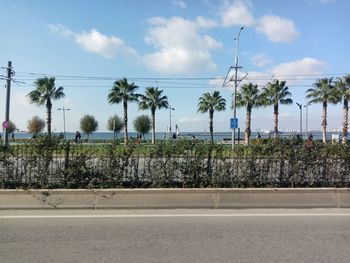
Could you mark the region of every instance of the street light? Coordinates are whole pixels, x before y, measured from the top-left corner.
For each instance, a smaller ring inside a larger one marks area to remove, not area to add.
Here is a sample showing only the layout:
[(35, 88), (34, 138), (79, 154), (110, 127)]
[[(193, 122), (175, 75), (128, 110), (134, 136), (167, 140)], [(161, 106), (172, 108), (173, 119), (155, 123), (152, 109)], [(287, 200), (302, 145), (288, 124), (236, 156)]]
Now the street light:
[(298, 103), (295, 104), (299, 107), (300, 113), (300, 135), (302, 139), (302, 109), (303, 105)]
[(309, 134), (308, 131), (308, 107), (311, 105), (309, 104), (303, 106), (306, 108), (306, 118), (305, 123), (306, 127), (305, 125), (306, 129), (306, 132), (307, 138)]
[(63, 114), (63, 120), (64, 130), (63, 128), (64, 134), (63, 132), (64, 136), (64, 139), (66, 139), (66, 135), (65, 122), (65, 111), (69, 111), (71, 109), (67, 108), (66, 109), (63, 105), (63, 108), (59, 108), (56, 110), (62, 110)]
[[(236, 47), (235, 64), (234, 68), (235, 70), (234, 89), (234, 102), (233, 106), (234, 112), (234, 118), (236, 121), (236, 104), (237, 96), (236, 96), (238, 84), (238, 69), (242, 67), (239, 67), (238, 64), (238, 53), (239, 39), (241, 31), (245, 28), (242, 26), (239, 31), (237, 36), (234, 40), (236, 41)], [(234, 147), (236, 135), (236, 129), (234, 126), (232, 134), (232, 150)]]
[(169, 110), (169, 139), (170, 139), (172, 134), (170, 133), (172, 133), (171, 128), (172, 124), (171, 123), (171, 111), (174, 111), (175, 109), (171, 107), (170, 103), (168, 108)]

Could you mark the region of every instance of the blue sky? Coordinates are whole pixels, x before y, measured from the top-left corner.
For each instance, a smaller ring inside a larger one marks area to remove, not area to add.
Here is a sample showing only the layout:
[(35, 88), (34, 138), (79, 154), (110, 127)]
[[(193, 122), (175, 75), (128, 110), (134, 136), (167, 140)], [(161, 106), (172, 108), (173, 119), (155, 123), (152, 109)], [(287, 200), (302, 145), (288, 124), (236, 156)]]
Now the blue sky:
[[(172, 113), (172, 125), (178, 124), (180, 131), (208, 131), (208, 115), (197, 113), (198, 98), (205, 92), (219, 90), (230, 106), (232, 87), (221, 87), (222, 79), (230, 66), (234, 64), (235, 50), (235, 38), (241, 26), (245, 27), (240, 36), (239, 51), (239, 62), (243, 67), (241, 74), (248, 73), (246, 81), (250, 81), (262, 87), (274, 79), (286, 80), (295, 101), (306, 105), (305, 92), (318, 77), (340, 77), (349, 72), (350, 54), (347, 50), (350, 37), (348, 14), (350, 2), (345, 0), (303, 0), (287, 1), (269, 0), (261, 1), (159, 0), (77, 1), (0, 0), (0, 66), (6, 66), (8, 59), (12, 61), (16, 73), (15, 78), (26, 83), (19, 85), (13, 84), (11, 95), (11, 120), (22, 130), (26, 130), (27, 122), (35, 115), (46, 118), (45, 108), (29, 104), (26, 94), (34, 88), (33, 81), (44, 74), (56, 77), (56, 85), (64, 87), (66, 97), (53, 104), (53, 129), (59, 131), (63, 128), (62, 112), (55, 110), (63, 106), (71, 109), (66, 116), (66, 126), (69, 131), (78, 130), (81, 117), (85, 114), (93, 115), (99, 122), (99, 131), (106, 131), (107, 118), (115, 114), (123, 116), (122, 105), (110, 105), (107, 101), (107, 95), (115, 80), (125, 77), (140, 87), (139, 94), (148, 86), (158, 86), (168, 97), (170, 104), (176, 109)], [(280, 129), (299, 129), (299, 108), (295, 105), (280, 107)], [(253, 109), (252, 120), (252, 130), (273, 128), (273, 107)], [(228, 106), (226, 111), (214, 113), (214, 131), (229, 131), (229, 120), (233, 114)], [(329, 128), (340, 128), (342, 124), (342, 109), (341, 104), (329, 107)], [(311, 105), (309, 109), (309, 128), (321, 129), (321, 105)], [(169, 111), (161, 110), (156, 113), (156, 131), (165, 131), (169, 124)], [(133, 130), (132, 122), (135, 117), (150, 112), (138, 110), (137, 104), (129, 104), (129, 129)], [(4, 116), (5, 88), (0, 88), (0, 115)], [(238, 109), (239, 126), (244, 130), (245, 109)], [(0, 79), (0, 85), (4, 87), (5, 81)], [(3, 68), (0, 75), (6, 75)]]

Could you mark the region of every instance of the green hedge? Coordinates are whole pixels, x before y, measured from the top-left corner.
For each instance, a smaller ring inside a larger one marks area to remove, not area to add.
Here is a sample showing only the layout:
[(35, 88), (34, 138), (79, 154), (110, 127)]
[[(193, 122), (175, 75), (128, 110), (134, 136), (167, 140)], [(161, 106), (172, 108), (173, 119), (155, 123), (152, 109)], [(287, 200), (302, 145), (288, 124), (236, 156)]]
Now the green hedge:
[(126, 145), (115, 143), (93, 144), (76, 144), (69, 142), (63, 142), (55, 138), (42, 137), (28, 142), (0, 149), (0, 188), (105, 188), (128, 187), (279, 187), (350, 187), (350, 150), (348, 145), (327, 145), (317, 144), (311, 149), (305, 149), (302, 141), (281, 139), (255, 140), (251, 146), (236, 145), (232, 151), (229, 145), (211, 144), (195, 140), (173, 140), (159, 141), (156, 145), (144, 144), (130, 144)]

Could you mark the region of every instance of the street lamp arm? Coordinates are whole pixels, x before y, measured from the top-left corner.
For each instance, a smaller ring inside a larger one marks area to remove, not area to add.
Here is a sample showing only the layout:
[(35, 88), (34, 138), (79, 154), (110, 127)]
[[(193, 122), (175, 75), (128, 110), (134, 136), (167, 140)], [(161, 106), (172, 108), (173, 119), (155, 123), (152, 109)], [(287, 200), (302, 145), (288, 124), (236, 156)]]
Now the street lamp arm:
[(235, 63), (236, 68), (238, 65), (238, 52), (239, 40), (241, 32), (244, 28), (243, 26), (242, 26), (239, 31), (237, 36), (234, 40), (236, 41), (236, 50)]

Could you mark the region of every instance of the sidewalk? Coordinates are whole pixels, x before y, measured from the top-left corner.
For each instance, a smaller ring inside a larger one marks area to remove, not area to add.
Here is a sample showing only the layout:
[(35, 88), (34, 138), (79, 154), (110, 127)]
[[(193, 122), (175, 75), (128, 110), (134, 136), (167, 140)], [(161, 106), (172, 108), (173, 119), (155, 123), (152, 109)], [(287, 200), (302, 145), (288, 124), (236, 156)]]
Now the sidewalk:
[(54, 190), (0, 190), (0, 209), (130, 209), (140, 209), (159, 208), (163, 209), (184, 208), (299, 208), (350, 208), (350, 188), (264, 188), (236, 189), (212, 188), (210, 189), (90, 189), (68, 190), (64, 189)]

